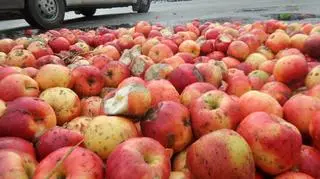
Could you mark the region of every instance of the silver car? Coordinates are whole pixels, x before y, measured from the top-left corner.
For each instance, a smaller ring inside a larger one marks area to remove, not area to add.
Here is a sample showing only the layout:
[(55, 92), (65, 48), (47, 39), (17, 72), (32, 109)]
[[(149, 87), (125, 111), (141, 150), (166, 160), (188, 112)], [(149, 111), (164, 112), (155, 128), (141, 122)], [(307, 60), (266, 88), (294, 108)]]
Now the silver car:
[(49, 29), (57, 27), (63, 22), (65, 13), (67, 11), (75, 11), (86, 16), (93, 16), (95, 13), (97, 8), (106, 8), (119, 7), (132, 6), (133, 10), (139, 13), (144, 13), (148, 12), (150, 6), (151, 0), (0, 0), (0, 11), (16, 11), (21, 13), (27, 22), (31, 25), (36, 27)]

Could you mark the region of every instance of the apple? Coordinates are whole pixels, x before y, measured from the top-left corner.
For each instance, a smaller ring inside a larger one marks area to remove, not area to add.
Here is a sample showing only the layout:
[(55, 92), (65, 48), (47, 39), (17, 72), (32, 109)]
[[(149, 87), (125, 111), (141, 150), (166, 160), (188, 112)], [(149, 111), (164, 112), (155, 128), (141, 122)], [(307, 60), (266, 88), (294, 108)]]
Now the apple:
[(109, 45), (105, 44), (106, 45), (101, 45), (95, 48), (92, 52), (95, 56), (96, 55), (103, 54), (113, 59), (114, 60), (119, 60), (120, 58), (120, 53), (118, 49), (114, 46), (113, 45)]
[(152, 47), (149, 51), (148, 56), (155, 62), (153, 63), (158, 63), (162, 61), (162, 60), (170, 57), (173, 56), (173, 53), (171, 49), (167, 45), (160, 43)]
[(150, 38), (152, 39), (148, 39), (142, 46), (142, 50), (141, 48), (142, 52), (143, 55), (148, 55), (151, 48), (160, 43), (160, 42), (159, 40), (155, 38)]
[(298, 162), (299, 158), (299, 154), (302, 144), (302, 137), (297, 128), (292, 124), (275, 115), (264, 112), (253, 112), (246, 117), (238, 126), (237, 131), (248, 143), (253, 153), (254, 160), (256, 165), (261, 169), (268, 174), (275, 175), (279, 174), (290, 169)]
[(314, 179), (313, 177), (304, 173), (300, 172), (287, 171), (289, 172), (285, 172), (275, 177), (274, 179)]
[(134, 137), (138, 137), (138, 132), (133, 122), (126, 118), (114, 116), (97, 116), (90, 121), (87, 127), (84, 132), (84, 143), (85, 147), (92, 151), (96, 153), (103, 159), (108, 158), (111, 153), (115, 148), (119, 144), (128, 139)]
[(317, 24), (313, 26), (310, 31), (308, 35), (319, 34), (320, 30), (320, 28), (319, 24)]
[(177, 171), (172, 171), (171, 170), (169, 179), (190, 179), (190, 174), (187, 174), (183, 172)]
[(39, 69), (43, 66), (47, 64), (56, 64), (65, 65), (64, 61), (60, 58), (58, 56), (52, 55), (47, 55), (43, 56), (37, 59), (34, 66), (38, 69)]
[(253, 53), (249, 55), (245, 60), (246, 63), (251, 65), (253, 68), (253, 69), (257, 70), (255, 69), (259, 69), (260, 65), (269, 60), (263, 55), (259, 53)]
[(253, 29), (249, 32), (256, 37), (257, 37), (257, 38), (260, 42), (260, 44), (264, 43), (268, 37), (268, 34), (263, 30), (265, 29), (260, 29), (254, 28), (256, 29)]
[(82, 54), (88, 53), (90, 51), (90, 47), (86, 42), (82, 41), (79, 41), (74, 44), (70, 46), (70, 51), (74, 51), (79, 53)]
[(187, 86), (182, 92), (180, 96), (180, 100), (181, 104), (182, 104), (189, 108), (192, 103), (199, 97), (203, 94), (207, 92), (212, 90), (216, 90), (217, 88), (213, 85), (209, 83), (203, 82), (196, 82)]
[(132, 48), (134, 45), (133, 37), (132, 36), (128, 34), (123, 34), (125, 35), (121, 35), (118, 39), (118, 41), (117, 41), (119, 46), (121, 50), (128, 49)]
[(234, 95), (239, 97), (248, 91), (250, 91), (252, 88), (249, 79), (244, 73), (243, 71), (233, 68), (232, 68), (228, 70), (228, 74), (226, 78), (226, 81), (228, 85), (226, 91), (229, 95)]
[(222, 34), (222, 29), (220, 28), (211, 28), (207, 30), (204, 35), (207, 40), (214, 39), (214, 40), (217, 39), (220, 34), (221, 32)]
[(266, 39), (265, 45), (275, 53), (279, 52), (281, 50), (288, 48), (290, 45), (290, 38), (285, 32), (277, 31), (273, 33)]
[(283, 57), (277, 61), (274, 68), (273, 73), (274, 76), (277, 81), (282, 82), (286, 84), (299, 81), (304, 79), (308, 72), (308, 66), (306, 61), (305, 58), (299, 55), (289, 55), (291, 56), (287, 56)]
[(231, 57), (227, 56), (229, 57), (225, 57), (220, 60), (223, 61), (227, 66), (227, 68), (235, 68), (241, 63), (238, 59)]
[(291, 97), (292, 92), (290, 88), (284, 84), (280, 82), (274, 81), (272, 82), (268, 82), (264, 84), (260, 90), (260, 91), (268, 94), (278, 101), (280, 105), (284, 105), (287, 100)]
[(9, 66), (5, 66), (1, 68), (0, 69), (0, 81), (7, 76), (11, 75), (12, 74), (18, 74), (22, 72), (22, 69), (18, 67)]
[(7, 58), (7, 54), (3, 52), (0, 52), (0, 65), (4, 65), (6, 62)]
[(104, 100), (104, 110), (105, 114), (110, 115), (118, 115), (139, 116), (143, 116), (151, 106), (152, 98), (151, 92), (144, 86), (140, 84), (130, 84), (128, 85), (117, 89), (117, 91), (109, 98)]
[[(199, 82), (203, 81), (203, 77), (197, 67), (191, 64), (184, 64), (180, 65), (169, 74), (168, 79), (175, 87), (180, 94), (186, 86), (195, 82)], [(181, 81), (181, 77), (185, 77), (185, 79)]]
[(248, 46), (250, 50), (248, 51), (251, 53), (255, 52), (259, 47), (261, 44), (259, 39), (258, 38), (258, 37), (251, 33), (247, 33), (243, 35), (242, 35), (237, 39), (244, 42), (245, 42)]
[[(312, 118), (309, 125), (309, 133), (312, 138), (314, 146), (318, 148), (319, 150), (320, 148), (320, 132), (319, 128), (320, 124), (320, 112), (316, 112)], [(320, 165), (320, 161), (319, 159), (319, 163)], [(319, 175), (320, 177), (320, 172)]]
[(273, 52), (267, 47), (263, 45), (261, 46), (257, 49), (257, 52), (262, 54), (269, 60), (270, 60), (274, 59), (274, 55), (275, 56)]
[(14, 151), (15, 150), (2, 149), (4, 150), (0, 150), (0, 159), (1, 157), (0, 164), (0, 178), (7, 179), (18, 179), (16, 178), (23, 179), (27, 179), (32, 178), (38, 163), (32, 156), (26, 153)]
[(6, 102), (0, 99), (0, 118), (4, 113), (5, 111), (7, 106)]
[(157, 63), (159, 64), (154, 64), (152, 65), (145, 71), (144, 80), (148, 81), (153, 80), (165, 79), (168, 78), (168, 77), (174, 69), (171, 65), (167, 64)]
[(43, 42), (39, 41), (35, 41), (33, 42), (32, 42), (28, 45), (27, 50), (29, 50), (33, 54), (36, 59), (40, 58), (41, 57), (47, 55), (53, 55), (53, 51), (52, 50), (48, 45)]
[(249, 54), (250, 53), (250, 49), (248, 45), (244, 42), (239, 40), (236, 40), (232, 42), (231, 43), (228, 48), (227, 53), (228, 55), (233, 57), (239, 60), (243, 60), (246, 59), (246, 58)]
[(175, 42), (172, 41), (174, 40), (167, 39), (163, 39), (165, 40), (161, 40), (161, 43), (166, 45), (172, 50), (173, 54), (176, 54), (178, 52), (179, 48)]
[(5, 64), (10, 66), (25, 67), (32, 67), (35, 65), (36, 59), (32, 53), (30, 51), (22, 49), (14, 49), (8, 53), (7, 59)]
[(28, 141), (18, 137), (0, 137), (0, 151), (4, 149), (8, 149), (17, 151), (28, 154), (34, 159), (36, 159), (36, 153), (32, 143)]
[(313, 87), (314, 88), (309, 89), (309, 92), (308, 90), (307, 95), (309, 95), (320, 99), (320, 85), (317, 85)]
[(305, 79), (305, 86), (309, 89), (310, 89), (319, 84), (320, 84), (320, 65), (318, 65), (314, 67), (307, 75)]
[(194, 60), (194, 64), (201, 63), (209, 63), (207, 62), (214, 60), (209, 58), (210, 57), (204, 56), (198, 56), (200, 57), (196, 57)]
[(215, 44), (216, 50), (221, 52), (226, 53), (228, 49), (229, 46), (233, 40), (233, 37), (231, 35), (227, 34), (220, 34), (215, 41)]
[(319, 33), (317, 34), (312, 34), (305, 40), (304, 44), (304, 48), (303, 49), (305, 53), (314, 58), (319, 58), (320, 56), (320, 52), (318, 51), (320, 44), (320, 35)]
[(80, 100), (76, 93), (71, 90), (72, 89), (61, 87), (56, 87), (52, 88), (49, 88), (43, 91), (40, 95), (40, 99), (44, 100), (47, 103), (53, 108), (57, 117), (57, 123), (58, 125), (62, 125), (66, 122), (67, 122), (80, 115), (81, 106), (80, 101)]
[(219, 88), (222, 82), (223, 76), (223, 74), (221, 68), (213, 63), (197, 63), (199, 64), (195, 64), (195, 66), (199, 72), (202, 77), (203, 80), (199, 80), (197, 81), (202, 81), (207, 82), (213, 85), (217, 88)]
[(28, 76), (32, 78), (35, 78), (37, 74), (39, 71), (39, 70), (33, 67), (25, 67), (27, 68), (23, 68), (21, 72), (21, 74), (27, 75)]
[(94, 66), (80, 66), (75, 68), (72, 72), (72, 78), (74, 81), (74, 86), (73, 88), (76, 93), (80, 96), (91, 96), (98, 95), (101, 91), (104, 86), (104, 78), (102, 74), (98, 68)]
[(8, 38), (4, 38), (0, 40), (0, 52), (9, 53), (13, 47), (17, 45), (17, 43), (13, 40)]
[[(34, 174), (33, 179), (43, 179), (49, 176), (53, 170), (55, 171), (52, 177), (55, 178), (71, 178), (100, 179), (104, 179), (104, 168), (103, 161), (93, 152), (84, 148), (80, 147), (74, 147), (76, 148), (68, 147), (64, 147), (55, 151), (50, 154), (40, 162), (36, 169)], [(71, 149), (72, 151), (67, 157), (67, 155)], [(57, 164), (59, 167), (56, 168)]]
[(174, 33), (183, 32), (184, 31), (188, 31), (188, 28), (186, 26), (182, 25), (178, 25), (174, 27)]
[(93, 120), (93, 117), (83, 116), (79, 116), (81, 117), (77, 117), (68, 122), (64, 123), (62, 127), (66, 129), (74, 131), (79, 133), (83, 135), (84, 135), (84, 133), (88, 126), (89, 122)]
[(152, 138), (156, 140), (161, 143), (164, 147), (168, 148), (172, 148), (176, 153), (182, 150), (191, 142), (192, 138), (192, 132), (190, 118), (188, 109), (186, 107), (179, 103), (171, 101), (162, 101), (149, 110), (140, 123), (141, 129), (143, 136)]
[(207, 55), (208, 54), (212, 53), (215, 49), (215, 40), (206, 40), (201, 44), (200, 49), (201, 54)]
[(291, 37), (296, 34), (302, 33), (301, 32), (302, 25), (301, 23), (297, 23), (296, 22), (288, 24), (285, 30), (287, 34)]
[(54, 51), (52, 52), (59, 53), (61, 51), (65, 51), (69, 50), (70, 46), (70, 42), (65, 38), (60, 36), (61, 37), (56, 37), (50, 40), (49, 40), (48, 44), (51, 48)]
[(102, 98), (101, 98), (97, 96), (89, 96), (91, 97), (82, 98), (81, 101), (81, 115), (85, 116), (94, 117), (99, 115), (102, 114)]
[(1, 99), (5, 101), (11, 101), (17, 98), (25, 96), (33, 97), (37, 97), (38, 96), (40, 91), (39, 90), (38, 84), (35, 80), (28, 76), (21, 74), (12, 74), (7, 76), (0, 81), (0, 99)]
[(158, 30), (154, 29), (149, 32), (151, 33), (149, 33), (147, 38), (150, 39), (151, 38), (162, 37), (162, 35), (160, 31)]
[(310, 146), (303, 145), (301, 148), (300, 157), (297, 167), (298, 170), (311, 176), (315, 178), (319, 178), (320, 177), (320, 173), (318, 169), (320, 166), (320, 151)]
[(145, 38), (142, 34), (142, 36), (138, 36), (133, 39), (135, 45), (140, 45), (141, 46), (147, 41), (146, 36)]
[(190, 40), (186, 40), (182, 42), (179, 46), (179, 52), (185, 52), (190, 53), (193, 57), (194, 58), (200, 55), (200, 45), (195, 42), (196, 41)]
[(161, 63), (168, 64), (171, 66), (172, 66), (173, 69), (177, 68), (179, 65), (184, 64), (185, 64), (185, 61), (180, 56), (176, 55), (165, 59), (161, 61)]
[(139, 21), (135, 26), (135, 32), (141, 33), (146, 37), (147, 37), (152, 29), (152, 27), (149, 22), (143, 21)]
[(7, 136), (20, 137), (27, 140), (32, 140), (39, 136), (47, 130), (55, 126), (56, 124), (56, 116), (54, 111), (51, 106), (44, 101), (38, 98), (28, 97), (21, 97), (7, 104), (7, 107), (4, 114), (0, 117), (0, 136)]
[(272, 74), (273, 74), (274, 67), (276, 63), (277, 60), (269, 60), (265, 61), (260, 64), (258, 69), (263, 71), (266, 72), (271, 75)]
[(146, 85), (145, 81), (141, 78), (139, 77), (129, 77), (125, 79), (118, 85), (118, 88), (121, 88), (130, 84), (137, 84)]
[(291, 43), (291, 47), (295, 48), (301, 51), (302, 53), (304, 49), (304, 45), (306, 41), (306, 40), (309, 36), (305, 34), (297, 34), (293, 35), (290, 39)]
[(100, 54), (101, 55), (96, 55), (92, 57), (88, 60), (90, 63), (92, 65), (96, 67), (101, 70), (111, 61), (112, 61), (112, 57), (111, 59), (110, 57), (106, 55)]
[(154, 106), (163, 101), (173, 101), (179, 103), (180, 99), (179, 93), (178, 92), (175, 88), (169, 81), (162, 79), (158, 80), (152, 80), (147, 82), (146, 86), (149, 91), (150, 91), (152, 98), (152, 100), (151, 105)]
[(60, 29), (59, 31), (61, 34), (61, 36), (67, 39), (71, 45), (76, 43), (78, 40), (77, 36), (70, 30), (65, 28)]
[(100, 45), (104, 45), (105, 43), (110, 42), (116, 39), (116, 36), (114, 34), (110, 33), (108, 33), (104, 34), (95, 36), (95, 38), (93, 40), (94, 46), (96, 47)]
[(195, 138), (198, 138), (213, 131), (225, 128), (231, 129), (235, 129), (238, 124), (242, 119), (242, 116), (240, 110), (239, 102), (233, 99), (228, 95), (224, 92), (216, 90), (212, 90), (207, 92), (203, 94), (194, 101), (189, 107), (191, 115), (191, 123)]
[(301, 51), (295, 48), (288, 48), (283, 50), (282, 50), (277, 53), (275, 57), (277, 59), (279, 59), (286, 56), (295, 55), (299, 55), (303, 57), (305, 56), (301, 53)]
[(186, 159), (187, 161), (187, 149), (186, 149), (182, 151), (181, 151), (174, 156), (172, 163), (172, 170), (175, 171), (179, 171), (183, 172), (188, 173), (190, 172), (187, 166)]
[(193, 64), (194, 62), (194, 58), (192, 54), (188, 52), (179, 52), (174, 56), (178, 56), (182, 58), (185, 62), (185, 63), (189, 63)]
[(135, 76), (142, 77), (144, 76), (145, 72), (150, 66), (154, 64), (153, 60), (149, 57), (144, 55), (140, 55), (136, 57), (131, 61), (131, 62), (129, 66), (130, 72), (131, 70), (131, 75)]
[(69, 146), (73, 146), (77, 144), (82, 141), (84, 137), (79, 133), (71, 130), (56, 126), (47, 131), (37, 139), (36, 148), (39, 159), (41, 160), (51, 153), (60, 148)]
[(40, 89), (44, 90), (49, 88), (56, 87), (71, 87), (73, 86), (73, 82), (71, 70), (68, 68), (64, 66), (56, 64), (49, 64), (42, 66), (34, 79), (38, 82)]
[(126, 141), (119, 145), (115, 149), (110, 155), (106, 163), (106, 178), (111, 179), (123, 179), (130, 178), (134, 179), (147, 178), (151, 178), (168, 179), (170, 174), (170, 157), (166, 149), (158, 142), (150, 138), (144, 137), (140, 138), (133, 138)]
[(130, 71), (128, 67), (122, 63), (118, 61), (110, 61), (110, 62), (106, 64), (106, 65), (101, 71), (102, 75), (103, 74), (105, 82), (105, 86), (110, 87), (117, 87), (120, 83), (122, 81), (130, 76)]
[(235, 131), (228, 129), (221, 129), (203, 136), (195, 142), (188, 148), (187, 153), (187, 165), (194, 178), (210, 179), (215, 178), (224, 178), (255, 179), (255, 168), (253, 156), (250, 148), (246, 141), (237, 133)]
[(256, 69), (252, 66), (253, 65), (246, 62), (241, 62), (237, 67), (236, 65), (236, 69), (243, 71), (245, 75), (247, 75), (254, 70)]
[(248, 77), (253, 90), (260, 90), (267, 81), (269, 77), (269, 74), (263, 71), (259, 70), (255, 70), (248, 74)]
[(313, 28), (313, 24), (309, 23), (304, 23), (301, 29), (301, 31), (305, 34), (309, 35), (311, 31)]
[(302, 134), (309, 134), (309, 125), (312, 119), (312, 118), (319, 109), (320, 111), (320, 99), (319, 99), (301, 94), (297, 94), (292, 97), (284, 104), (283, 108), (285, 119), (289, 122), (293, 124), (299, 129)]

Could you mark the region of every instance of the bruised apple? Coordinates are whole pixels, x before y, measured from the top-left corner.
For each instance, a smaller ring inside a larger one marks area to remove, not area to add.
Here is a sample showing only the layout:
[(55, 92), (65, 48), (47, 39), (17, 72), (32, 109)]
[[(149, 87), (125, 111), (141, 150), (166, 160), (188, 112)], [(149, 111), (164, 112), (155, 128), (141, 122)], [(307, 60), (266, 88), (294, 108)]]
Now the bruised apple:
[(162, 79), (158, 80), (152, 80), (148, 82), (147, 83), (146, 88), (150, 91), (152, 98), (151, 106), (152, 104), (152, 106), (156, 105), (162, 101), (170, 101), (179, 102), (180, 100), (179, 98), (180, 96), (176, 89), (175, 88), (169, 81)]

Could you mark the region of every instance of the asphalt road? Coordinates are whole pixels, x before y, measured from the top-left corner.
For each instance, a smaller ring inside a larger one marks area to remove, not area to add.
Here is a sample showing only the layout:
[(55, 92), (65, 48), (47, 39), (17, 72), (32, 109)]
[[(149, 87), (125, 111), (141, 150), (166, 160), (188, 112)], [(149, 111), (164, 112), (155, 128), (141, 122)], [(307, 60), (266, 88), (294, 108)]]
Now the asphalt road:
[[(320, 23), (320, 0), (239, 0), (194, 0), (190, 1), (168, 2), (153, 2), (150, 9), (150, 12), (145, 14), (139, 14), (132, 12), (132, 7), (107, 9), (99, 9), (94, 17), (90, 18), (86, 18), (71, 12), (66, 13), (65, 22), (62, 27), (73, 28), (94, 28), (102, 25), (119, 27), (120, 26), (129, 26), (140, 20), (146, 20), (154, 23), (159, 22), (165, 25), (174, 25), (186, 22), (196, 18), (204, 21), (208, 20), (221, 22), (226, 21), (232, 21), (236, 20), (246, 23), (259, 20), (281, 17), (281, 14), (291, 13), (288, 20), (299, 21), (303, 21), (316, 23)], [(25, 28), (30, 28), (26, 22), (22, 19), (14, 20), (0, 21), (0, 37), (17, 33)]]

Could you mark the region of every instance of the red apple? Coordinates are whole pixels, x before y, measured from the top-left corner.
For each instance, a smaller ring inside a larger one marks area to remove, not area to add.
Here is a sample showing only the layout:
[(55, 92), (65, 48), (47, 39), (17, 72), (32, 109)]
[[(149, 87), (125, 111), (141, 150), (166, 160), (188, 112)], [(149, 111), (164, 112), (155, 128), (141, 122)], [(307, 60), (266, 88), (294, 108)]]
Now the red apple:
[[(50, 175), (51, 171), (55, 170), (53, 177), (56, 178), (71, 178), (100, 179), (104, 179), (104, 174), (103, 167), (104, 169), (103, 161), (93, 152), (89, 150), (79, 147), (75, 147), (73, 151), (64, 159), (64, 158), (72, 148), (70, 147), (64, 147), (55, 151), (42, 160), (37, 167), (33, 177), (33, 179), (43, 179)], [(54, 168), (58, 165), (61, 166), (56, 169)]]
[(318, 65), (314, 67), (307, 75), (305, 79), (305, 86), (309, 89), (310, 89), (315, 86), (320, 84), (320, 65)]
[(13, 40), (8, 38), (4, 38), (0, 40), (0, 52), (9, 53), (14, 46), (16, 46), (17, 43)]
[(7, 136), (20, 137), (28, 140), (32, 140), (39, 136), (48, 129), (54, 127), (56, 124), (56, 116), (51, 106), (38, 98), (26, 97), (21, 97), (9, 103), (6, 109), (4, 114), (0, 117), (0, 136)]
[(217, 38), (215, 42), (215, 44), (216, 50), (221, 52), (226, 53), (228, 49), (228, 48), (231, 43), (233, 39), (233, 37), (231, 35), (227, 34), (220, 34)]
[(173, 56), (173, 53), (171, 49), (167, 45), (160, 43), (152, 47), (149, 51), (148, 56), (156, 63), (158, 63), (162, 61), (162, 60), (170, 57)]
[(232, 57), (225, 57), (220, 60), (222, 61), (226, 64), (228, 68), (236, 68), (240, 63), (241, 62), (237, 59)]
[(255, 70), (248, 74), (248, 77), (253, 90), (260, 90), (267, 81), (269, 77), (269, 74), (263, 71), (259, 70)]
[(152, 27), (149, 22), (143, 21), (139, 21), (135, 26), (135, 32), (142, 33), (146, 38), (152, 29)]
[(299, 55), (303, 57), (305, 56), (301, 53), (301, 51), (295, 48), (288, 48), (283, 50), (282, 50), (277, 53), (275, 57), (277, 59), (279, 59), (286, 56), (295, 55)]
[(300, 172), (296, 172), (288, 171), (289, 172), (285, 172), (275, 177), (274, 179), (314, 179), (313, 177), (304, 173)]
[(142, 78), (138, 77), (131, 77), (124, 79), (118, 86), (118, 88), (121, 88), (130, 84), (138, 84), (145, 85), (145, 82)]
[(0, 150), (7, 149), (13, 150), (21, 152), (28, 154), (33, 158), (36, 159), (36, 153), (32, 143), (21, 138), (17, 137), (0, 137)]
[(141, 48), (142, 52), (143, 55), (148, 55), (151, 48), (156, 45), (160, 43), (160, 42), (159, 40), (155, 38), (150, 38), (152, 39), (148, 39), (142, 46), (142, 50)]
[[(158, 142), (150, 138), (133, 138), (124, 142), (118, 146), (116, 148), (111, 154), (108, 159), (106, 165), (106, 178), (111, 179), (125, 179), (130, 178), (134, 179), (147, 178), (151, 178), (168, 179), (170, 174), (170, 157), (168, 153), (164, 147)], [(130, 165), (132, 167), (126, 167)]]
[(161, 63), (168, 64), (174, 69), (178, 67), (179, 65), (184, 64), (185, 64), (185, 61), (180, 56), (176, 55), (174, 56), (173, 56), (169, 58), (167, 58), (161, 61)]
[(298, 170), (307, 174), (315, 178), (319, 178), (320, 176), (320, 171), (318, 170), (320, 166), (320, 154), (319, 150), (309, 146), (304, 145), (301, 147), (300, 158), (297, 167)]
[(32, 78), (35, 78), (37, 74), (39, 71), (39, 70), (33, 67), (25, 67), (27, 68), (23, 68), (21, 72), (21, 74), (27, 75), (28, 76)]
[(292, 36), (290, 40), (291, 40), (291, 47), (295, 48), (301, 51), (302, 53), (304, 49), (304, 45), (306, 41), (306, 40), (308, 37), (308, 35), (304, 34), (296, 34)]
[(320, 85), (317, 85), (315, 86), (308, 91), (307, 94), (309, 95), (320, 99)]
[[(318, 148), (319, 150), (320, 148), (320, 132), (319, 128), (320, 124), (320, 112), (317, 112), (313, 115), (315, 116), (311, 116), (312, 118), (309, 125), (309, 133), (313, 140), (313, 142), (314, 146)], [(320, 160), (319, 163), (320, 165)], [(320, 177), (320, 172), (319, 175)]]
[(209, 83), (200, 82), (196, 82), (187, 86), (182, 92), (180, 98), (181, 103), (187, 107), (191, 107), (189, 106), (199, 97), (203, 94), (207, 92), (212, 90), (216, 90), (217, 88), (211, 84)]
[(274, 175), (279, 174), (291, 168), (298, 162), (299, 158), (299, 154), (302, 144), (302, 137), (297, 128), (293, 125), (287, 122), (281, 118), (275, 115), (264, 112), (254, 112), (247, 116), (238, 126), (237, 131), (248, 143), (253, 153), (255, 164), (261, 169), (268, 174)]
[(7, 76), (11, 75), (12, 74), (18, 74), (22, 72), (22, 69), (18, 67), (9, 66), (5, 66), (7, 67), (0, 68), (0, 81)]
[(11, 51), (8, 54), (7, 59), (5, 64), (10, 66), (25, 67), (31, 67), (35, 66), (36, 59), (32, 53), (30, 51), (22, 49), (15, 49)]
[(275, 53), (279, 52), (281, 50), (288, 48), (290, 45), (290, 38), (285, 32), (277, 31), (273, 33), (268, 37), (268, 38), (265, 43), (265, 45)]
[(96, 55), (103, 54), (113, 59), (114, 60), (118, 60), (120, 59), (120, 55), (119, 51), (115, 46), (111, 45), (103, 45), (99, 46), (92, 51), (93, 54)]
[(228, 70), (228, 74), (226, 78), (226, 81), (228, 85), (226, 91), (229, 95), (234, 95), (239, 97), (248, 91), (250, 91), (252, 87), (251, 86), (249, 79), (242, 71), (232, 68)]
[(214, 40), (218, 38), (218, 37), (222, 31), (222, 29), (220, 28), (211, 28), (207, 30), (204, 35), (206, 39), (214, 39)]
[(37, 59), (43, 56), (48, 55), (53, 55), (53, 53), (52, 49), (43, 42), (39, 41), (35, 41), (30, 43), (27, 49), (28, 50), (33, 54), (36, 59)]
[(194, 62), (194, 58), (192, 54), (187, 52), (180, 52), (175, 55), (178, 56), (182, 58), (185, 62), (185, 63), (189, 63), (193, 64)]
[(174, 69), (171, 65), (167, 64), (157, 63), (159, 64), (154, 64), (149, 67), (146, 71), (144, 76), (144, 80), (148, 81), (153, 80), (166, 79), (171, 73)]
[(103, 74), (105, 82), (105, 86), (110, 87), (117, 87), (121, 82), (122, 81), (130, 76), (130, 71), (128, 67), (122, 63), (118, 61), (110, 61), (110, 62), (106, 64), (106, 65), (101, 71), (102, 75)]
[(242, 116), (240, 110), (239, 102), (233, 99), (225, 93), (221, 91), (216, 90), (212, 90), (207, 92), (203, 94), (192, 103), (189, 108), (191, 115), (191, 123), (195, 137), (198, 138), (213, 131), (225, 128), (230, 129), (235, 129), (240, 121), (242, 120)]
[(52, 48), (53, 52), (58, 53), (61, 51), (65, 50), (69, 50), (70, 46), (70, 43), (66, 38), (62, 37), (58, 37), (51, 39), (48, 43), (51, 48)]
[(237, 40), (230, 43), (232, 44), (229, 45), (227, 53), (228, 55), (240, 60), (243, 60), (249, 55), (250, 51), (249, 47), (246, 43), (242, 41)]
[(206, 55), (213, 52), (215, 49), (215, 40), (205, 40), (201, 45), (200, 49), (201, 53), (202, 54)]
[(320, 53), (318, 49), (319, 49), (320, 43), (320, 34), (314, 34), (312, 35), (311, 35), (306, 39), (304, 43), (304, 47), (303, 50), (310, 56), (315, 58), (319, 58), (320, 57)]
[(190, 53), (193, 57), (194, 58), (200, 55), (200, 45), (195, 42), (196, 41), (190, 40), (186, 40), (182, 42), (179, 46), (179, 52), (185, 52)]
[(223, 76), (223, 74), (221, 68), (213, 63), (197, 63), (199, 64), (195, 64), (195, 66), (199, 72), (202, 77), (203, 81), (206, 82), (207, 82), (213, 85), (217, 88), (219, 88), (222, 82)]
[(255, 170), (254, 161), (251, 150), (249, 146), (245, 140), (237, 133), (231, 130), (227, 129), (222, 129), (217, 131), (212, 132), (202, 137), (195, 142), (188, 148), (187, 153), (187, 165), (192, 175), (196, 178), (206, 179), (219, 178), (229, 178), (250, 179), (254, 179), (255, 175)]
[(274, 98), (278, 101), (280, 105), (284, 105), (287, 100), (291, 97), (292, 92), (290, 88), (284, 84), (280, 82), (275, 81), (273, 82), (269, 82), (264, 84), (260, 90), (260, 91), (268, 94)]
[(150, 91), (152, 98), (152, 100), (151, 105), (154, 106), (163, 101), (173, 101), (178, 103), (180, 101), (179, 96), (180, 98), (179, 94), (175, 88), (169, 81), (162, 79), (158, 80), (152, 80), (148, 82), (147, 83), (146, 88)]
[(245, 62), (251, 66), (252, 68), (256, 70), (259, 69), (260, 65), (269, 60), (263, 55), (259, 53), (253, 53), (249, 55), (245, 60)]
[(99, 115), (102, 114), (101, 107), (102, 109), (102, 98), (101, 98), (97, 96), (90, 96), (92, 97), (82, 98), (81, 101), (81, 115), (86, 116), (94, 117)]
[(178, 52), (179, 48), (176, 44), (176, 42), (175, 44), (172, 40), (168, 39), (164, 39), (166, 40), (161, 40), (161, 43), (166, 45), (172, 50), (173, 54), (176, 54)]
[(47, 64), (56, 64), (65, 65), (64, 61), (60, 58), (58, 56), (52, 55), (45, 55), (47, 56), (43, 56), (37, 59), (35, 63), (35, 67), (39, 69), (43, 66)]
[(269, 60), (262, 62), (259, 66), (259, 70), (261, 70), (268, 73), (269, 74), (273, 74), (274, 67), (276, 63), (277, 60)]

